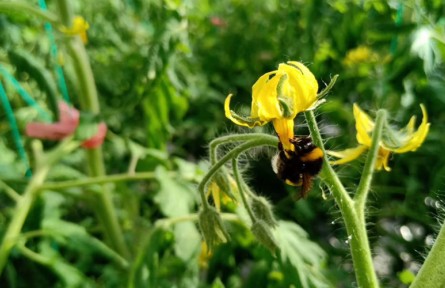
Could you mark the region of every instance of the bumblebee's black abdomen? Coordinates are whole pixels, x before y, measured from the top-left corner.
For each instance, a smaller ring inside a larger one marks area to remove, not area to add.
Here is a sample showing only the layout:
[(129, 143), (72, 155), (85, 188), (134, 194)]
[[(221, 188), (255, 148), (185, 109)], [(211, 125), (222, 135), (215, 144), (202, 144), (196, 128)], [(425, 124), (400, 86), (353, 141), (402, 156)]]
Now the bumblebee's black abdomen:
[(282, 151), (278, 154), (279, 160), (277, 164), (277, 176), (282, 180), (289, 182), (294, 185), (300, 185), (302, 179), (302, 175), (304, 167), (304, 163), (298, 159), (298, 157), (287, 158), (284, 151)]
[(307, 191), (311, 186), (312, 178), (320, 172), (323, 162), (323, 152), (320, 148), (313, 144), (310, 137), (297, 138), (296, 136), (291, 142), (295, 147), (295, 151), (285, 151), (280, 142), (278, 146), (280, 151), (272, 161), (275, 172), (280, 179), (291, 185), (298, 186), (302, 186), (303, 195), (306, 195)]
[(317, 158), (319, 159), (312, 160), (309, 162), (304, 162), (303, 173), (306, 173), (311, 175), (312, 176), (316, 176), (321, 170), (323, 162), (323, 158)]

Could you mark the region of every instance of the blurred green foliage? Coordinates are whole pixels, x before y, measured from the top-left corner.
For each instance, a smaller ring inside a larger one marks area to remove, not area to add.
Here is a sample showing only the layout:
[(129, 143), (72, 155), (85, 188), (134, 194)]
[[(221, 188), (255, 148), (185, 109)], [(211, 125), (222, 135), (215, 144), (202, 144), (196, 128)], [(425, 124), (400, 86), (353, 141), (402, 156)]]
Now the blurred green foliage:
[[(270, 153), (254, 155), (246, 172), (254, 190), (272, 201), (281, 224), (282, 250), (276, 258), (256, 243), (246, 227), (238, 223), (230, 224), (232, 241), (218, 247), (211, 256), (202, 253), (200, 233), (192, 222), (164, 226), (158, 219), (184, 216), (197, 210), (199, 199), (195, 188), (209, 164), (199, 160), (206, 156), (206, 144), (215, 137), (235, 129), (224, 117), (223, 102), (229, 91), (238, 95), (235, 105), (248, 108), (252, 85), (260, 75), (275, 68), (278, 63), (288, 60), (298, 60), (307, 64), (318, 79), (321, 87), (335, 74), (341, 75), (336, 85), (317, 113), (328, 149), (342, 149), (353, 146), (356, 141), (352, 105), (355, 101), (368, 112), (383, 108), (389, 109), (393, 122), (405, 124), (412, 115), (420, 115), (419, 103), (425, 103), (432, 124), (428, 139), (416, 153), (395, 155), (391, 161), (392, 172), (377, 172), (369, 212), (369, 230), (376, 268), (384, 287), (405, 287), (421, 265), (426, 247), (431, 247), (443, 205), (445, 155), (443, 149), (445, 90), (445, 6), (442, 1), (319, 1), (246, 1), (104, 0), (73, 2), (75, 13), (83, 16), (90, 24), (87, 47), (101, 103), (101, 116), (108, 126), (109, 132), (104, 147), (107, 173), (114, 174), (132, 170), (154, 172), (153, 180), (113, 184), (118, 214), (133, 256), (128, 264), (103, 243), (89, 193), (94, 193), (94, 188), (73, 187), (62, 192), (44, 191), (27, 219), (23, 233), (33, 233), (14, 249), (7, 267), (0, 279), (2, 287), (140, 287), (290, 287), (354, 287), (351, 259), (348, 255), (348, 238), (327, 189), (315, 186), (307, 200), (293, 201), (292, 189), (276, 180), (269, 163)], [(60, 97), (49, 51), (50, 47), (41, 20), (24, 13), (0, 14), (0, 60), (42, 106), (55, 114), (55, 98)], [(7, 183), (0, 186), (0, 234), (4, 232), (14, 203), (5, 193), (9, 186), (20, 192), (25, 187), (24, 166), (18, 159), (4, 111), (0, 110), (0, 183)], [(49, 181), (84, 179), (87, 170), (82, 150), (66, 156), (49, 174)], [(71, 59), (66, 54), (66, 35), (55, 33), (72, 100), (78, 108), (78, 86)], [(26, 106), (11, 86), (4, 82), (22, 132), (26, 123), (38, 118), (38, 114)], [(362, 162), (337, 168), (344, 182), (352, 187), (359, 177)], [(307, 134), (303, 119), (298, 118), (296, 134)], [(55, 1), (48, 1), (50, 11), (55, 11)]]

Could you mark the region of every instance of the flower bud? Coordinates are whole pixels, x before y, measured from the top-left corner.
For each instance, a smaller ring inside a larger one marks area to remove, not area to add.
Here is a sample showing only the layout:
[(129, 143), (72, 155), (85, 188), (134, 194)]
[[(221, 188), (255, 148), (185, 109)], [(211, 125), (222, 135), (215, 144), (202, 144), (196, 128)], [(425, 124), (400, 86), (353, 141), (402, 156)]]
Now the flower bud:
[(278, 225), (277, 221), (276, 221), (272, 210), (272, 206), (265, 197), (253, 197), (251, 201), (251, 204), (253, 212), (256, 218), (265, 222), (270, 228), (274, 228)]
[(201, 231), (210, 251), (212, 250), (215, 245), (222, 243), (227, 243), (229, 236), (224, 226), (221, 218), (217, 211), (212, 207), (202, 210), (199, 214), (199, 224)]
[(252, 225), (251, 230), (251, 231), (257, 240), (263, 245), (267, 248), (275, 255), (275, 252), (278, 248), (276, 241), (273, 236), (269, 226), (262, 220), (258, 220)]

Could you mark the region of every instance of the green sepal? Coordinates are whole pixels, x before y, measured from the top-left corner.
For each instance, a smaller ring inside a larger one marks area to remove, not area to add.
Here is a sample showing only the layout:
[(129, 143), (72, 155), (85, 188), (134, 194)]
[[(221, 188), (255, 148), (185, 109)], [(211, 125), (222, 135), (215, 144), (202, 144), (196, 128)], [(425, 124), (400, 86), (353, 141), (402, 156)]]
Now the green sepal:
[(230, 238), (230, 237), (225, 228), (221, 218), (219, 214), (213, 207), (210, 207), (199, 212), (198, 220), (199, 218), (199, 224), (202, 234), (207, 245), (210, 251), (217, 245), (222, 243), (226, 243)]
[(338, 73), (331, 78), (330, 82), (321, 92), (317, 94), (317, 99), (320, 99), (324, 97), (328, 94), (335, 84), (338, 77), (339, 77)]
[(280, 79), (277, 86), (277, 98), (282, 112), (282, 116), (286, 118), (291, 118), (294, 112), (292, 108), (294, 103), (293, 104), (293, 99), (287, 95), (284, 95), (283, 90), (283, 86), (288, 77), (287, 73), (280, 78)]
[(260, 196), (258, 197), (253, 197), (252, 196), (251, 203), (252, 210), (256, 218), (263, 221), (271, 228), (275, 228), (278, 226), (278, 222), (277, 222), (273, 213), (272, 205), (270, 203), (266, 198)]
[(268, 248), (273, 255), (275, 255), (275, 252), (279, 249), (276, 241), (273, 235), (270, 227), (262, 220), (258, 220), (252, 225), (251, 230), (252, 233), (259, 242), (267, 248)]
[(258, 126), (262, 126), (269, 122), (267, 121), (262, 121), (258, 118), (253, 118), (246, 116), (242, 116), (238, 114), (232, 110), (230, 110), (231, 116), (239, 123), (236, 123), (236, 124), (244, 126), (251, 128)]

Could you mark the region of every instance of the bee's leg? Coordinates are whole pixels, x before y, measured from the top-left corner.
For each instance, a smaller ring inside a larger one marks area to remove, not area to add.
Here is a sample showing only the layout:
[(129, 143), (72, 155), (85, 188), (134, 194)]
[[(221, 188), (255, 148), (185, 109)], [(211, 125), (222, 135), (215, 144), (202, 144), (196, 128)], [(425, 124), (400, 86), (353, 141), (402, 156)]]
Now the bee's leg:
[(303, 173), (302, 176), (302, 183), (300, 193), (300, 197), (302, 198), (306, 198), (308, 194), (312, 187), (313, 177), (312, 175), (305, 173)]

